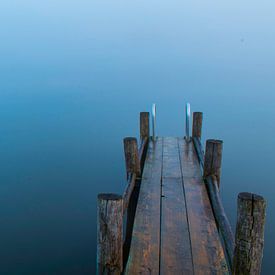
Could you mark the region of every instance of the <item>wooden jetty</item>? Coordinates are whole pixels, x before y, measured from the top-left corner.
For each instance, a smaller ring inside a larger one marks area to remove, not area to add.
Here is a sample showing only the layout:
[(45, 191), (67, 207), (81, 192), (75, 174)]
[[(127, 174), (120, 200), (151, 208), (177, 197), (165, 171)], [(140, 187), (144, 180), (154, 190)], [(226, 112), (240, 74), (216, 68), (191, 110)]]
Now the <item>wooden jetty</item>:
[[(207, 140), (205, 154), (201, 144), (202, 112), (193, 112), (192, 137), (189, 137), (189, 131), (187, 126), (186, 137), (155, 137), (155, 111), (153, 111), (153, 136), (150, 136), (149, 125), (149, 112), (140, 112), (140, 141), (139, 146), (136, 138), (129, 137), (124, 139), (124, 146), (128, 184), (123, 195), (111, 194), (98, 194), (98, 218), (97, 273), (102, 274), (199, 274), (251, 274), (255, 275), (260, 274), (263, 249), (266, 201), (260, 196), (249, 193), (239, 193), (238, 198), (238, 213), (235, 238), (225, 213), (219, 193), (223, 142), (219, 140)], [(189, 125), (189, 115), (185, 124)]]

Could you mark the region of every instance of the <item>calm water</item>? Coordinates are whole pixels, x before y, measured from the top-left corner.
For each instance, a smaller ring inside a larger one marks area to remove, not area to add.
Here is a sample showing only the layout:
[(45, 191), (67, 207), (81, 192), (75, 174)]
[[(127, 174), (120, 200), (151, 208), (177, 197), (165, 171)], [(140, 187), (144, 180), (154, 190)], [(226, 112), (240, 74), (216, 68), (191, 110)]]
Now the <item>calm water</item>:
[(275, 241), (272, 232), (275, 227), (275, 110), (274, 106), (275, 98), (275, 30), (274, 1), (250, 2), (233, 0), (226, 3), (219, 1), (99, 1), (95, 0), (65, 1), (5, 0), (0, 3), (0, 219), (0, 274), (94, 274), (96, 246), (96, 194), (100, 192), (122, 192), (126, 184), (122, 144), (123, 136), (138, 135), (138, 113), (149, 109), (153, 101), (158, 105), (158, 135), (184, 135), (184, 105), (186, 101), (191, 102), (193, 110), (204, 112), (204, 138), (219, 138), (224, 140), (222, 195), (226, 210), (234, 228), (236, 215), (236, 195), (242, 191), (252, 191), (263, 195), (268, 201), (268, 210), (263, 274), (273, 274), (275, 270), (273, 251)]

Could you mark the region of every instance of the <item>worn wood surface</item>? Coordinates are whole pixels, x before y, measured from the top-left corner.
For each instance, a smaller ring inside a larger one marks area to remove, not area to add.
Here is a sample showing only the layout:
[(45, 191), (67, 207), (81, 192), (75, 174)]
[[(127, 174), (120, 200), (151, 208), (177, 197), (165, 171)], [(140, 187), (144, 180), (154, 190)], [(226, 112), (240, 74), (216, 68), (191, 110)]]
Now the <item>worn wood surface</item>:
[(193, 115), (193, 120), (192, 133), (192, 137), (196, 137), (200, 139), (202, 134), (202, 127), (203, 113), (201, 112), (194, 112)]
[(140, 137), (141, 141), (143, 139), (149, 138), (150, 134), (149, 121), (149, 116), (150, 116), (149, 112), (141, 112), (140, 115)]
[(221, 170), (222, 161), (222, 157), (223, 141), (219, 140), (210, 139), (206, 141), (206, 145), (204, 163), (204, 171), (203, 175), (205, 179), (209, 176), (215, 176), (217, 180), (218, 186), (219, 188), (220, 184)]
[(181, 165), (182, 169), (186, 201), (190, 235), (192, 250), (194, 270), (194, 274), (227, 274), (229, 273), (223, 249), (220, 240), (218, 231), (215, 222), (211, 206), (205, 185), (201, 176), (200, 165), (194, 148), (192, 143), (186, 143), (182, 138), (179, 142)]
[(98, 194), (98, 201), (97, 242), (97, 274), (108, 274), (119, 275), (123, 268), (123, 205), (123, 201), (122, 196), (114, 194)]
[(139, 156), (138, 148), (137, 139), (133, 137), (125, 137), (123, 141), (124, 145), (125, 163), (126, 165), (127, 179), (129, 178), (131, 174), (135, 173), (138, 177), (141, 173), (141, 170)]
[(178, 146), (178, 142), (176, 138), (165, 138), (163, 144), (163, 161), (162, 184), (161, 216), (161, 239), (160, 262), (160, 274), (193, 274), (193, 269), (191, 248), (189, 234), (189, 229), (186, 211), (186, 206), (184, 196), (183, 185)]
[(261, 266), (263, 253), (264, 237), (265, 214), (266, 208), (266, 202), (263, 197), (259, 196), (255, 194), (247, 193), (240, 193), (238, 196), (238, 210), (236, 232), (235, 240), (236, 244), (234, 255), (233, 266), (233, 275), (239, 275), (243, 274), (248, 275), (259, 275), (261, 272)]
[[(215, 176), (210, 176), (205, 179), (205, 182), (208, 190), (209, 196), (216, 222), (219, 231), (223, 240), (225, 251), (227, 254), (227, 258), (229, 262), (230, 267), (232, 268), (233, 256), (234, 251), (235, 243), (233, 232), (222, 204), (218, 186)], [(193, 137), (193, 142), (200, 164), (202, 171), (204, 168), (204, 154), (201, 142), (197, 137)]]
[(163, 142), (162, 138), (156, 138), (156, 141), (150, 141), (148, 148), (146, 160), (143, 172), (138, 201), (132, 238), (130, 251), (125, 272), (127, 274), (159, 274), (159, 262), (160, 240), (160, 212), (161, 188), (160, 184), (161, 180), (162, 160), (162, 152)]
[(188, 142), (181, 138), (158, 138), (156, 142), (150, 141), (144, 168), (137, 207), (132, 239), (128, 262), (125, 270), (125, 274), (225, 274), (229, 273), (212, 210), (200, 169), (200, 165), (192, 142)]

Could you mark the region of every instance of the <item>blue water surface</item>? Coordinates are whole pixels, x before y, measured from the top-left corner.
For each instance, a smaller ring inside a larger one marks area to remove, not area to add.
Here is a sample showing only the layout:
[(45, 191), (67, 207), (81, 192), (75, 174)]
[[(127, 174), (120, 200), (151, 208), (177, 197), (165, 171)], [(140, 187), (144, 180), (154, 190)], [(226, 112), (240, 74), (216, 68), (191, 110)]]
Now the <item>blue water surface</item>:
[(203, 139), (218, 138), (224, 140), (224, 153), (221, 191), (226, 211), (234, 229), (236, 217), (236, 197), (239, 192), (248, 191), (259, 193), (267, 199), (268, 203), (263, 274), (271, 274), (275, 272), (273, 252), (275, 241), (272, 233), (275, 226), (275, 171), (274, 167), (275, 161), (275, 30), (274, 1), (184, 1), (149, 1), (49, 0), (45, 1), (25, 0), (8, 0), (0, 2), (0, 245), (0, 274), (94, 274), (96, 258), (96, 195), (100, 192), (111, 192), (122, 193), (126, 184), (122, 140), (126, 136), (138, 136), (139, 111), (149, 110), (152, 102), (157, 103), (157, 135), (184, 136), (184, 104), (189, 100), (193, 111), (204, 111)]

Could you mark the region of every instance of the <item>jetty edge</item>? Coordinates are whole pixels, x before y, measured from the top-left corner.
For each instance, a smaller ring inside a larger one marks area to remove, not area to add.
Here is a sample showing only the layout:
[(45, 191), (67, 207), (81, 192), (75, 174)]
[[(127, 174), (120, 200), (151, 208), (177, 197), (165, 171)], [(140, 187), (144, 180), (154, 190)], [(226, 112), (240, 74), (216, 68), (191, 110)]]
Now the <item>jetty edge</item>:
[[(266, 202), (264, 198), (256, 194), (242, 192), (238, 195), (237, 204), (237, 219), (235, 237), (225, 212), (219, 192), (221, 173), (223, 141), (214, 139), (206, 140), (205, 152), (201, 143), (203, 112), (193, 112), (192, 136), (189, 138), (189, 125), (186, 129), (186, 138), (164, 138), (155, 136), (156, 113), (153, 109), (152, 123), (153, 135), (150, 137), (150, 112), (140, 112), (140, 141), (133, 137), (123, 138), (127, 180), (127, 185), (123, 194), (99, 194), (97, 208), (97, 274), (239, 274), (260, 274), (264, 243), (264, 229), (266, 213)], [(189, 114), (185, 117), (189, 124)], [(206, 213), (204, 218), (201, 213)]]

